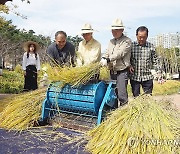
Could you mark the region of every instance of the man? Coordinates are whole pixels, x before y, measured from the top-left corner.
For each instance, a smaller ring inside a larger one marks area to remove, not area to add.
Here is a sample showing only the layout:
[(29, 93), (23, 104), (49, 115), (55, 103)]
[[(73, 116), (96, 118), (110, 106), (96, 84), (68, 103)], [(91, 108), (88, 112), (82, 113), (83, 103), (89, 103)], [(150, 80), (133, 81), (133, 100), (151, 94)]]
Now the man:
[(101, 45), (98, 41), (93, 38), (93, 34), (94, 30), (92, 29), (91, 25), (87, 23), (88, 24), (84, 24), (81, 30), (81, 35), (83, 36), (84, 40), (82, 40), (79, 44), (77, 55), (77, 64), (78, 66), (87, 65), (91, 63), (99, 62), (101, 57)]
[(111, 28), (112, 32), (112, 34), (114, 38), (110, 40), (109, 45), (107, 51), (101, 60), (101, 64), (104, 66), (107, 65), (109, 66), (111, 79), (116, 80), (117, 78), (117, 83), (118, 97), (120, 104), (118, 105), (123, 105), (127, 103), (128, 101), (127, 85), (128, 83), (128, 69), (130, 65), (130, 59), (132, 43), (130, 38), (127, 37), (123, 34), (124, 28), (123, 24), (121, 19), (115, 19), (112, 24)]
[(130, 70), (130, 81), (132, 89), (133, 96), (136, 97), (140, 95), (140, 87), (141, 85), (144, 92), (144, 93), (148, 94), (152, 94), (153, 86), (153, 76), (151, 72), (152, 67), (154, 67), (157, 63), (157, 57), (155, 51), (155, 47), (150, 43), (146, 41), (148, 37), (148, 28), (144, 27), (146, 26), (140, 26), (136, 31), (136, 33), (137, 41), (133, 42), (131, 54), (131, 66), (129, 70)]
[(55, 33), (55, 42), (50, 45), (47, 50), (47, 53), (50, 57), (50, 59), (61, 66), (65, 65), (68, 66), (75, 66), (75, 62), (74, 64), (75, 58), (75, 48), (71, 43), (66, 40), (67, 38), (67, 34), (63, 31), (59, 31)]

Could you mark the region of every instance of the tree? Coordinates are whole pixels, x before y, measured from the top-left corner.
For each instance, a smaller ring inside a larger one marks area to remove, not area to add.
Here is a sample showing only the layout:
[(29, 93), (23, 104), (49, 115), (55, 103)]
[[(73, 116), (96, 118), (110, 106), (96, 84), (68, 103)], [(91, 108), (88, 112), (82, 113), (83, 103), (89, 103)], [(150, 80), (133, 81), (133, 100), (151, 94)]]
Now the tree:
[(180, 64), (178, 63), (180, 63), (179, 60), (179, 49), (175, 48), (171, 48), (171, 49), (164, 48), (161, 46), (160, 46), (155, 49), (157, 50), (159, 57), (160, 61), (160, 65), (161, 65), (163, 70), (167, 73), (176, 73), (178, 72), (178, 68)]
[[(0, 0), (0, 4), (4, 5), (7, 1), (14, 1), (12, 0)], [(30, 1), (28, 0), (22, 0), (22, 2), (25, 1), (30, 4)]]
[(45, 50), (50, 43), (51, 43), (51, 41), (50, 37), (45, 37), (41, 35), (35, 35), (35, 34), (34, 30), (25, 31), (27, 30), (23, 29), (24, 30), (17, 29), (17, 27), (13, 25), (11, 20), (7, 21), (3, 18), (0, 17), (0, 54), (3, 58), (6, 63), (11, 63), (13, 66), (14, 68), (17, 64), (21, 64), (22, 58), (22, 56), (24, 52), (22, 48), (22, 44), (25, 42), (30, 40), (33, 41), (37, 42), (41, 47), (42, 51), (39, 53), (41, 57), (41, 61), (46, 60), (46, 55)]
[[(19, 7), (17, 5), (13, 5), (13, 3), (11, 6), (3, 5), (8, 1), (13, 1), (11, 0), (0, 0), (1, 4), (0, 2), (0, 13), (10, 14), (8, 13), (11, 12), (18, 16), (22, 17), (24, 19), (28, 18), (27, 17), (23, 15), (18, 12), (14, 11)], [(21, 0), (22, 2), (25, 1), (30, 4), (30, 1), (28, 0)]]
[[(27, 31), (24, 29), (21, 30), (19, 29), (14, 25), (13, 25), (11, 20), (8, 21), (1, 17), (0, 18), (0, 54), (3, 58), (5, 62), (11, 63), (13, 66), (14, 68), (17, 64), (21, 64), (22, 58), (22, 56), (24, 52), (22, 48), (22, 44), (27, 41), (33, 41), (37, 42), (40, 46), (41, 47), (41, 51), (39, 53), (41, 60), (42, 63), (46, 61), (47, 61), (48, 58), (46, 52), (47, 47), (52, 43), (50, 37), (46, 37), (42, 35), (36, 35), (36, 33), (32, 30)], [(74, 36), (68, 36), (67, 40), (71, 42), (75, 45), (76, 51), (80, 42), (83, 39), (77, 36), (73, 37)]]
[(78, 49), (79, 42), (82, 41), (82, 38), (78, 37), (78, 35), (74, 36), (76, 37), (69, 36), (68, 35), (67, 40), (71, 42), (75, 47), (76, 52)]
[(0, 4), (4, 5), (7, 1), (13, 1), (11, 0), (0, 0)]
[(9, 7), (8, 7), (4, 5), (0, 5), (0, 13), (4, 13), (8, 14), (9, 12)]

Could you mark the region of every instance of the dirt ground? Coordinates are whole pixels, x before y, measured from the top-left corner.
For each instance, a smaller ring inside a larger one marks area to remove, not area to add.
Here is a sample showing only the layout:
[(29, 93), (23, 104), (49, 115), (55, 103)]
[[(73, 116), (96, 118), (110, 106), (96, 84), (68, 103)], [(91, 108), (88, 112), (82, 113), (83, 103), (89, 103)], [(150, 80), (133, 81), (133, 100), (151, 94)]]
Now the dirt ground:
[(180, 94), (179, 93), (177, 94), (168, 95), (162, 96), (155, 96), (153, 97), (157, 100), (161, 100), (164, 99), (165, 100), (169, 100), (174, 103), (179, 110), (180, 110)]
[(9, 96), (11, 95), (9, 94), (0, 94), (0, 100)]

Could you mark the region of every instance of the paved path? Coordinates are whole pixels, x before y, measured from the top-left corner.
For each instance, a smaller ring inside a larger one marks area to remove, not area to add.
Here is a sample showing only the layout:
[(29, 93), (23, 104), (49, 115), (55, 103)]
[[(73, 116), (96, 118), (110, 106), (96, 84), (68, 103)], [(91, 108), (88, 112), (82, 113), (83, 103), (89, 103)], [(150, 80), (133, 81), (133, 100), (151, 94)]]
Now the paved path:
[(55, 129), (51, 127), (40, 127), (42, 128), (37, 128), (26, 131), (21, 131), (23, 132), (19, 133), (12, 131), (8, 131), (1, 129), (0, 130), (0, 154), (52, 154), (89, 154), (85, 149), (85, 145), (88, 143), (84, 137), (85, 136), (83, 133), (65, 129), (63, 128), (59, 128)]
[(0, 100), (7, 97), (11, 96), (11, 94), (0, 94)]

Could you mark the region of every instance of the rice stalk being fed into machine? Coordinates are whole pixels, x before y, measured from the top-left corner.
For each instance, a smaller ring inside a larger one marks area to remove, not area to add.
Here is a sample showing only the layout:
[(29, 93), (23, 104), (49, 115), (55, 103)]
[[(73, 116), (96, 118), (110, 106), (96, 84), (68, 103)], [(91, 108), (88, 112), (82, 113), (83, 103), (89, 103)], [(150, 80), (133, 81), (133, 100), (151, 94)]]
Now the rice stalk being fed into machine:
[[(44, 89), (40, 89), (33, 91), (20, 94), (13, 97), (2, 100), (4, 103), (8, 102), (8, 104), (4, 110), (0, 113), (1, 118), (0, 121), (0, 127), (3, 128), (10, 130), (16, 130), (20, 131), (34, 126), (35, 122), (36, 124), (39, 118), (40, 118), (41, 112), (42, 103), (45, 98), (46, 94), (46, 88), (42, 88)], [(62, 84), (59, 84), (59, 89), (63, 88), (66, 84), (68, 84), (74, 87), (77, 87), (87, 83), (93, 76), (99, 72), (100, 66), (97, 62), (96, 64), (91, 64), (86, 66), (78, 67), (69, 67), (71, 68), (65, 67), (64, 68), (58, 67), (52, 67), (49, 65), (45, 66), (47, 67), (46, 73), (47, 72), (49, 80), (52, 82), (58, 81)]]
[(142, 96), (130, 101), (128, 105), (116, 110), (112, 112), (108, 119), (95, 128), (88, 132), (89, 140), (87, 145), (87, 149), (94, 154), (137, 154), (137, 153), (141, 154), (154, 153), (154, 154), (161, 153), (166, 153), (170, 154), (174, 153), (178, 153), (179, 148), (180, 122), (180, 112), (168, 106), (166, 102), (157, 103), (152, 97), (148, 96)]
[(100, 69), (100, 64), (98, 63), (94, 63), (96, 64), (90, 64), (85, 66), (77, 67), (62, 67), (64, 68), (58, 67), (53, 67), (47, 66), (47, 70), (48, 78), (51, 82), (54, 82), (59, 81), (65, 84), (68, 84), (72, 86), (73, 87), (78, 87), (85, 84), (92, 79), (94, 75), (99, 73)]

